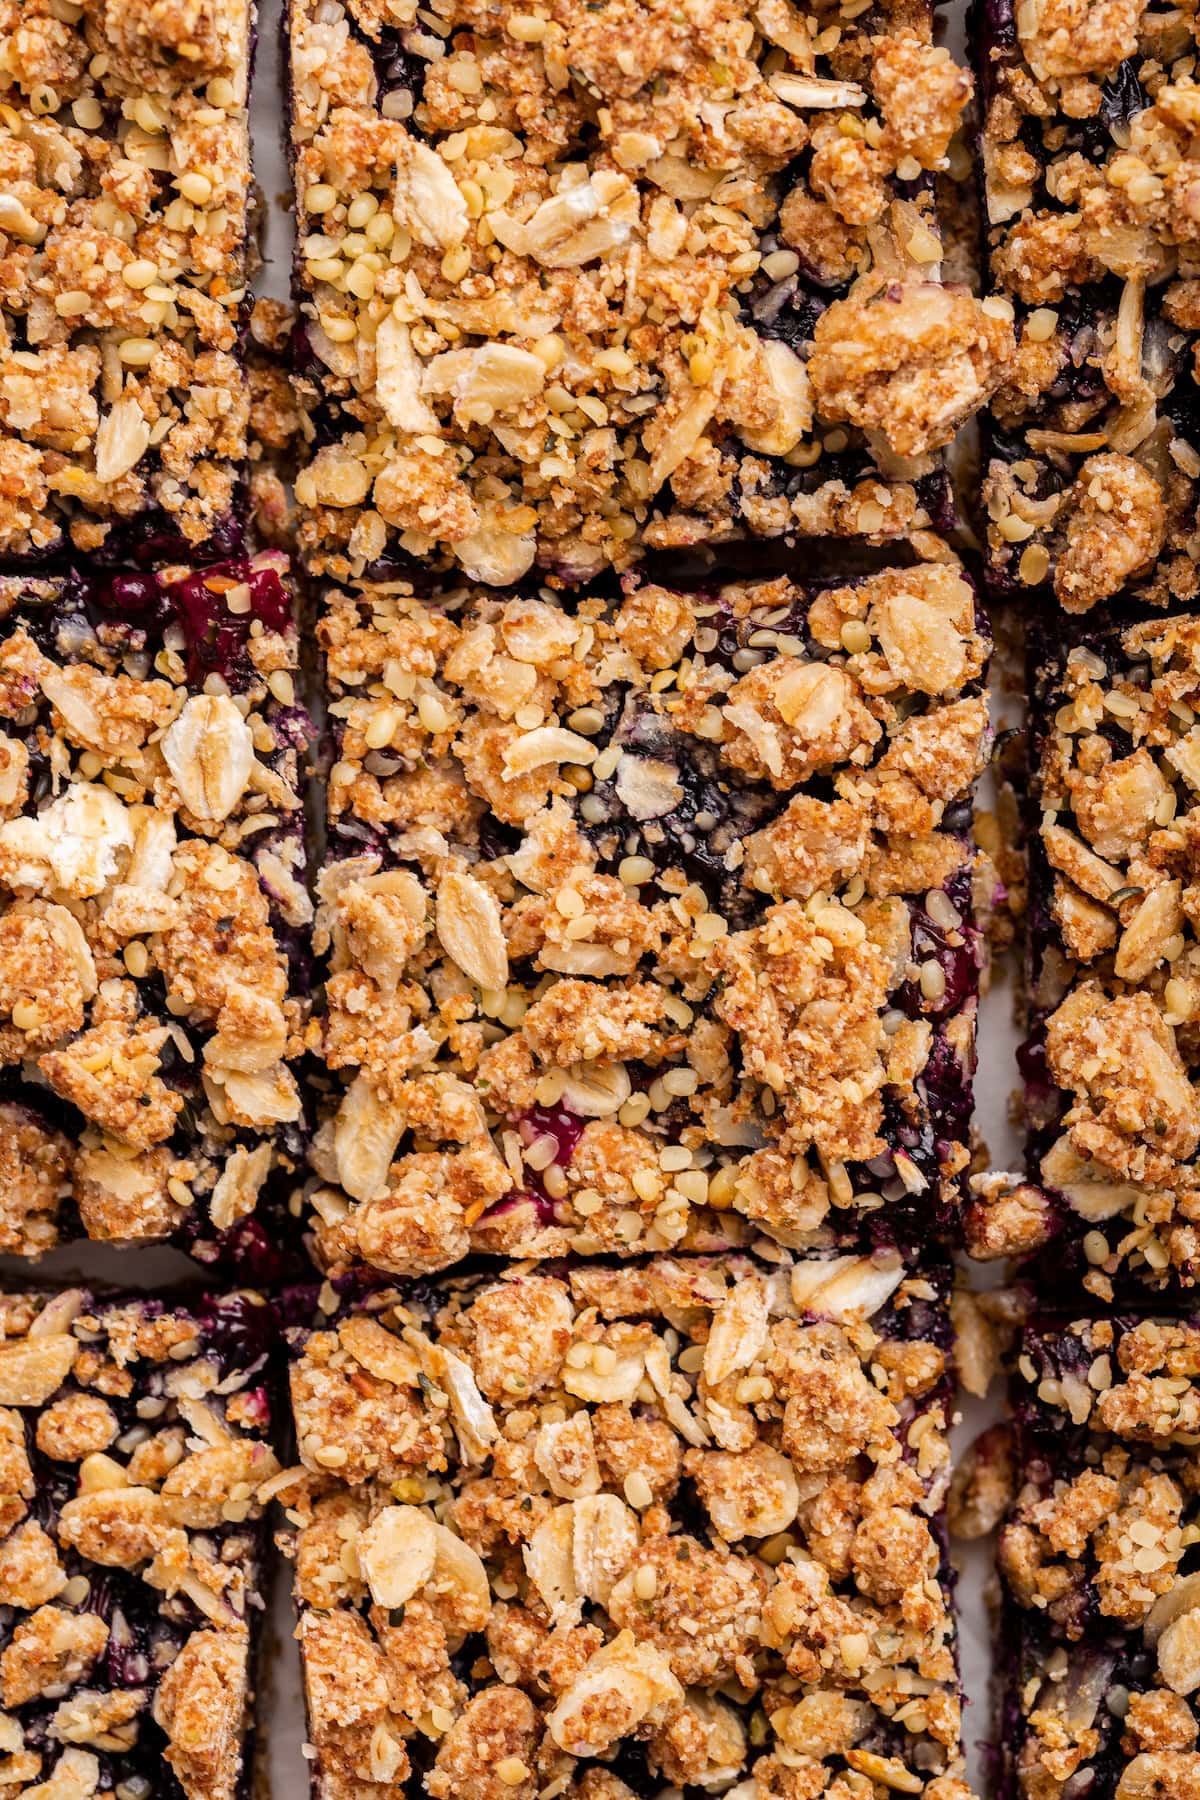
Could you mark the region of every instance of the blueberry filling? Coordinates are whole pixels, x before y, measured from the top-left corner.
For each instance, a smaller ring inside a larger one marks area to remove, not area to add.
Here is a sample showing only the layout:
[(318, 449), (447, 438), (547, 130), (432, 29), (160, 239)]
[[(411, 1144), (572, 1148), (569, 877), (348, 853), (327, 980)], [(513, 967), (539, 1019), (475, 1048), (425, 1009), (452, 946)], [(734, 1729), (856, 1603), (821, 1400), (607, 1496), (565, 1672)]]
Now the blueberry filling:
[(1136, 115), (1150, 104), (1137, 74), (1134, 62), (1128, 59), (1121, 63), (1115, 74), (1103, 82), (1100, 116), (1107, 130), (1114, 135), (1119, 128), (1127, 131)]
[(202, 1326), (204, 1352), (216, 1358), (223, 1378), (237, 1370), (243, 1373), (259, 1368), (271, 1354), (278, 1340), (278, 1325), (272, 1307), (244, 1293), (220, 1296), (206, 1296), (196, 1307), (197, 1317)]
[[(187, 648), (189, 682), (200, 687), (209, 674), (219, 674), (235, 692), (244, 687), (253, 674), (247, 660), (247, 645), (255, 622), (267, 631), (285, 634), (292, 628), (292, 600), (276, 567), (244, 560), (190, 573), (181, 580), (167, 583), (155, 575), (119, 575), (106, 582), (90, 581), (87, 591), (91, 615), (135, 623), (144, 631), (157, 637), (173, 625), (182, 628)], [(244, 611), (232, 612), (225, 599), (229, 591), (243, 587), (249, 588), (249, 602)]]
[(604, 867), (611, 868), (630, 855), (646, 855), (659, 873), (681, 868), (725, 915), (734, 920), (747, 916), (752, 903), (735, 869), (729, 867), (730, 852), (779, 812), (783, 801), (767, 788), (731, 783), (716, 751), (701, 741), (676, 735), (635, 696), (631, 696), (624, 720), (610, 741), (631, 746), (614, 779), (598, 782), (577, 807), (581, 823), (596, 844)]
[(526, 1165), (526, 1188), (514, 1192), (492, 1204), (482, 1216), (484, 1226), (498, 1220), (519, 1207), (532, 1205), (539, 1227), (546, 1228), (558, 1222), (562, 1204), (547, 1192), (544, 1177), (548, 1168), (561, 1169), (569, 1165), (588, 1121), (562, 1106), (550, 1107), (536, 1106), (516, 1117), (515, 1123), (523, 1141), (528, 1145), (547, 1140), (553, 1145), (553, 1154), (549, 1161), (536, 1166)]
[(957, 1014), (978, 990), (979, 952), (976, 934), (967, 926), (948, 927), (937, 922), (920, 906), (910, 903), (912, 917), (911, 960), (923, 969), (922, 978), (906, 980), (896, 992), (894, 1004), (910, 1018), (923, 1017), (942, 1020)]
[(425, 57), (406, 48), (403, 34), (385, 27), (370, 47), (375, 68), (380, 109), (387, 117), (401, 117), (405, 107), (410, 115), (421, 103), (428, 63)]

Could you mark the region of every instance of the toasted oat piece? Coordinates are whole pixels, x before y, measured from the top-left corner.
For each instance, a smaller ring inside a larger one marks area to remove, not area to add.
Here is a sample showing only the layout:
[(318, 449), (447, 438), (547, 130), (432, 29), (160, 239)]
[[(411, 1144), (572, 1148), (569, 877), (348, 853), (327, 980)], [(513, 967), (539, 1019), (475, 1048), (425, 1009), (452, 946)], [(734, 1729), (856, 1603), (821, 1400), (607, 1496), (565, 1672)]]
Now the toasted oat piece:
[(1013, 1798), (1085, 1790), (1100, 1800), (1131, 1800), (1139, 1794), (1187, 1795), (1200, 1772), (1195, 1694), (1200, 1687), (1200, 1585), (1188, 1549), (1197, 1532), (1194, 1440), (1200, 1420), (1200, 1330), (1189, 1319), (1132, 1315), (1067, 1322), (1036, 1316), (1018, 1340), (1012, 1375), (1018, 1489), (999, 1538), (999, 1562), (1004, 1585), (1000, 1793)]
[(1137, 0), (1088, 5), (1079, 0), (991, 0), (980, 12), (976, 62), (986, 97), (982, 166), (992, 306), (1008, 308), (1017, 329), (1017, 355), (988, 412), (984, 486), (992, 580), (1002, 592), (1049, 588), (1065, 610), (1080, 614), (1129, 589), (1144, 603), (1188, 602), (1196, 597), (1194, 537), (1200, 455), (1194, 396), (1195, 333), (1200, 323), (1200, 222), (1194, 202), (1200, 93), (1193, 69), (1192, 8), (1153, 11)]
[(962, 571), (942, 563), (888, 570), (838, 586), (777, 579), (697, 594), (633, 583), (618, 604), (588, 598), (570, 606), (476, 592), (436, 607), (396, 583), (328, 592), (321, 627), (337, 752), (329, 783), (329, 857), (319, 881), (318, 950), (328, 957), (320, 1049), (337, 1082), (314, 1144), (311, 1215), (317, 1259), (335, 1274), (362, 1263), (407, 1276), (444, 1268), (471, 1250), (522, 1256), (718, 1247), (762, 1231), (791, 1246), (822, 1242), (873, 1211), (907, 1241), (955, 1231), (965, 1165), (980, 945), (972, 911), (968, 795), (989, 743), (982, 677), (989, 641)]
[(317, 446), (297, 485), (301, 546), (315, 570), (338, 581), (401, 572), (429, 559), (477, 582), (507, 588), (535, 566), (550, 583), (569, 587), (651, 550), (786, 534), (888, 538), (949, 524), (953, 505), (938, 451), (1001, 381), (1012, 350), (1011, 323), (940, 280), (933, 184), (971, 93), (970, 77), (932, 42), (932, 8), (920, 0), (871, 0), (836, 21), (785, 0), (710, 0), (686, 10), (635, 0), (599, 11), (578, 0), (524, 12), (448, 0), (434, 33), (416, 25), (408, 0), (386, 12), (364, 0), (295, 0), (290, 9), (290, 73), (305, 337), (298, 375)]
[(49, 0), (5, 0), (0, 7), (0, 103), (0, 556), (8, 562), (64, 553), (149, 566), (179, 556), (237, 554), (240, 544), (248, 400), (238, 343), (246, 284), (247, 212), (251, 177), (247, 115), (251, 14), (250, 0), (200, 0), (186, 6), (60, 6)]
[(254, 1213), (280, 1208), (303, 1150), (302, 1097), (291, 1065), (300, 1051), (306, 1012), (308, 902), (299, 779), (309, 726), (295, 699), (296, 638), (284, 558), (273, 554), (198, 572), (177, 568), (152, 577), (0, 579), (0, 1063), (9, 1070), (0, 1102), (0, 1248), (35, 1255), (72, 1233), (132, 1242), (175, 1238), (209, 1261), (220, 1252), (260, 1256), (259, 1273), (273, 1274), (275, 1252)]
[(307, 1693), (315, 1794), (533, 1799), (546, 1792), (618, 1800), (672, 1786), (703, 1791), (748, 1781), (760, 1795), (788, 1796), (797, 1765), (838, 1792), (865, 1776), (899, 1792), (965, 1800), (952, 1614), (942, 1564), (940, 1521), (948, 1479), (947, 1266), (935, 1257), (917, 1278), (894, 1252), (759, 1263), (747, 1256), (658, 1259), (636, 1267), (593, 1263), (404, 1287), (324, 1287), (308, 1327), (292, 1330), (291, 1396), (302, 1466), (284, 1490)]
[(77, 1290), (0, 1295), (0, 1461), (4, 1474), (0, 1535), (0, 1702), (4, 1713), (3, 1777), (14, 1793), (51, 1797), (180, 1793), (192, 1800), (231, 1800), (245, 1792), (244, 1746), (252, 1723), (252, 1652), (264, 1601), (261, 1485), (279, 1472), (268, 1439), (270, 1412), (267, 1367), (277, 1332), (273, 1310), (255, 1293), (241, 1292), (181, 1305), (138, 1297), (103, 1297)]
[(1108, 1300), (1118, 1279), (1159, 1287), (1194, 1286), (1200, 1264), (1198, 1165), (1200, 1102), (1195, 1083), (1200, 1052), (1200, 945), (1196, 940), (1196, 794), (1200, 781), (1200, 615), (1184, 615), (1090, 636), (1085, 646), (1069, 649), (1052, 635), (1033, 646), (1032, 816), (1041, 822), (1032, 865), (1032, 1034), (1024, 1056), (1030, 1129), (1028, 1176), (1042, 1188), (978, 1210), (978, 1236), (1000, 1255), (1011, 1227), (1016, 1254), (1049, 1243), (1041, 1264), (1059, 1275), (1065, 1255), (1086, 1288)]

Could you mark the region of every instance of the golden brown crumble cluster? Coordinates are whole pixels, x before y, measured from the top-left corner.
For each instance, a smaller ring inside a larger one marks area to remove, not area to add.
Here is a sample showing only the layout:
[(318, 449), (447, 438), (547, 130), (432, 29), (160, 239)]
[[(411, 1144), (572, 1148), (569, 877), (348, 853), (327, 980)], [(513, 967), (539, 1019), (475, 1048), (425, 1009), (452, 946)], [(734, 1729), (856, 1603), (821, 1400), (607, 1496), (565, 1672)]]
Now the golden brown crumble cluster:
[(807, 10), (788, 1), (532, 0), (527, 10), (475, 0), (442, 0), (418, 13), (414, 0), (299, 0), (291, 9), (291, 72), (307, 349), (305, 386), (319, 444), (299, 481), (302, 547), (319, 572), (355, 580), (383, 559), (434, 557), (478, 582), (505, 587), (536, 565), (564, 585), (631, 562), (643, 549), (789, 531), (887, 538), (930, 523), (920, 478), (936, 468), (932, 454), (997, 386), (1012, 350), (1011, 323), (941, 282), (931, 175), (944, 167), (972, 82), (932, 40), (931, 10), (919, 0)]
[(246, 0), (170, 0), (147, 6), (132, 0), (2, 0), (0, 15), (0, 557), (108, 550), (146, 514), (158, 517), (180, 547), (199, 545), (230, 524), (245, 445), (247, 402), (237, 352), (239, 313), (245, 290), (246, 218), (250, 181), (247, 99), (250, 13)]
[(312, 1331), (297, 1332), (291, 1389), (302, 1466), (282, 1490), (295, 1577), (316, 1780), (325, 1800), (399, 1800), (414, 1763), (432, 1800), (628, 1799), (663, 1786), (722, 1790), (744, 1778), (759, 1800), (847, 1799), (878, 1790), (964, 1800), (953, 1625), (937, 1537), (948, 1472), (944, 1315), (940, 1290), (886, 1253), (762, 1265), (738, 1255), (469, 1280), (411, 1293), (380, 1287), (343, 1301), (326, 1285)]
[(992, 0), (980, 50), (988, 94), (983, 150), (993, 305), (1009, 302), (1017, 321), (1018, 353), (991, 406), (991, 457), (984, 487), (993, 570), (1003, 585), (1019, 588), (1050, 583), (1065, 609), (1081, 613), (1133, 582), (1150, 603), (1194, 599), (1200, 439), (1195, 431), (1194, 340), (1200, 321), (1200, 85), (1196, 79), (1195, 3), (1155, 10), (1144, 0)]
[(762, 1229), (789, 1245), (821, 1241), (833, 1208), (871, 1210), (897, 1199), (935, 1223), (954, 1204), (966, 1153), (959, 1126), (937, 1110), (970, 1084), (977, 966), (964, 800), (987, 749), (988, 729), (980, 679), (989, 647), (959, 568), (930, 564), (886, 571), (845, 586), (801, 588), (784, 579), (691, 594), (633, 583), (619, 603), (583, 599), (575, 607), (465, 593), (437, 608), (394, 583), (328, 594), (321, 627), (338, 755), (329, 775), (330, 856), (319, 882), (318, 951), (329, 956), (318, 1051), (343, 1083), (314, 1144), (311, 1207), (319, 1261), (336, 1271), (363, 1261), (398, 1275), (442, 1269), (471, 1250), (542, 1255), (700, 1248)]
[(1052, 936), (1038, 948), (1035, 998), (1044, 1026), (1048, 1078), (1064, 1095), (1064, 1109), (1047, 1138), (1040, 1165), (1042, 1179), (1076, 1215), (1091, 1271), (1086, 1284), (1103, 1296), (1119, 1267), (1135, 1267), (1147, 1280), (1194, 1282), (1200, 1243), (1200, 1094), (1193, 1085), (1200, 1059), (1200, 808), (1195, 797), (1200, 786), (1200, 616), (1186, 615), (1097, 638), (1070, 652), (1044, 696), (1045, 725), (1038, 752), (1035, 796), (1041, 818), (1042, 883)]
[(302, 420), (290, 371), (297, 310), (289, 303), (261, 296), (254, 301), (246, 350), (246, 375), (249, 391), (249, 516), (255, 543), (275, 546), (286, 551), (295, 547), (296, 521), (291, 487), (303, 441)]
[(280, 1468), (265, 1438), (270, 1416), (263, 1376), (268, 1310), (256, 1295), (241, 1294), (188, 1311), (166, 1311), (158, 1302), (106, 1300), (73, 1289), (53, 1296), (8, 1293), (0, 1297), (0, 1697), (0, 1785), (31, 1800), (87, 1800), (161, 1792), (164, 1758), (187, 1800), (232, 1800), (240, 1792), (251, 1678), (250, 1639), (261, 1598), (261, 1488)]
[(1152, 1794), (1183, 1800), (1200, 1783), (1200, 1724), (1194, 1701), (1200, 1682), (1200, 1576), (1186, 1571), (1199, 1530), (1200, 1479), (1194, 1449), (1200, 1418), (1200, 1329), (1191, 1322), (1142, 1318), (1032, 1327), (1022, 1335), (1013, 1378), (1021, 1480), (998, 1544), (1013, 1660), (1007, 1678), (1019, 1721), (1006, 1732), (1003, 1748), (1016, 1795), (1045, 1800), (1093, 1790), (1107, 1800), (1136, 1800)]
[[(92, 1238), (144, 1240), (176, 1234), (210, 1238), (243, 1220), (277, 1168), (293, 1167), (303, 1101), (289, 1063), (300, 1050), (305, 1012), (286, 955), (286, 934), (310, 921), (299, 813), (299, 755), (305, 744), (293, 694), (294, 636), (289, 626), (250, 617), (254, 594), (268, 578), (285, 599), (274, 557), (200, 576), (174, 570), (181, 620), (203, 614), (216, 643), (243, 645), (226, 678), (195, 669), (188, 628), (170, 624), (158, 638), (130, 624), (120, 598), (108, 615), (71, 580), (1, 582), (0, 689), (0, 1064), (13, 1072), (0, 1102), (0, 1249), (36, 1255), (55, 1244), (64, 1207)], [(159, 580), (166, 606), (173, 592), (170, 572)]]

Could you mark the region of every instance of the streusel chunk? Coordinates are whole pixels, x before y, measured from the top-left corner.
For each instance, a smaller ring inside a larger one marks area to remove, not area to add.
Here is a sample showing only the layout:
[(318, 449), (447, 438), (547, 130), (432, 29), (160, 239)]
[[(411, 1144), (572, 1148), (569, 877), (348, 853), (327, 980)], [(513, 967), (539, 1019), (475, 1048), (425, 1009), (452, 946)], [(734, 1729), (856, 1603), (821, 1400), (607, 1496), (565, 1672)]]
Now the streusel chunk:
[(1132, 1315), (1071, 1322), (1037, 1317), (1018, 1338), (1012, 1375), (1018, 1486), (998, 1543), (1004, 1585), (1002, 1795), (1052, 1800), (1084, 1790), (1099, 1800), (1127, 1800), (1147, 1792), (1184, 1797), (1194, 1786), (1200, 1766), (1195, 1696), (1200, 1684), (1200, 1592), (1189, 1549), (1197, 1533), (1196, 1429), (1200, 1419), (1200, 1333), (1189, 1319)]
[(1043, 1191), (1002, 1189), (980, 1198), (967, 1224), (972, 1246), (984, 1254), (1024, 1253), (1045, 1245), (1057, 1269), (1066, 1255), (1093, 1294), (1111, 1300), (1114, 1280), (1191, 1288), (1200, 1267), (1200, 1090), (1196, 1086), (1200, 1049), (1200, 950), (1196, 926), (1197, 784), (1200, 780), (1200, 616), (1185, 614), (1091, 636), (1076, 648), (1038, 638), (1029, 660), (1034, 696), (1032, 782), (1038, 829), (1032, 864), (1033, 973), (1031, 1035), (1024, 1052), (1030, 1177)]
[(1048, 587), (1065, 610), (1080, 614), (1131, 588), (1150, 605), (1193, 600), (1197, 593), (1195, 565), (1200, 438), (1196, 425), (1195, 336), (1200, 320), (1200, 212), (1195, 199), (1200, 171), (1200, 88), (1195, 79), (1194, 6), (1156, 11), (1141, 0), (992, 0), (979, 14), (979, 71), (987, 100), (982, 165), (993, 307), (1010, 311), (1017, 331), (1016, 355), (989, 409), (985, 485), (992, 577), (1007, 592)]

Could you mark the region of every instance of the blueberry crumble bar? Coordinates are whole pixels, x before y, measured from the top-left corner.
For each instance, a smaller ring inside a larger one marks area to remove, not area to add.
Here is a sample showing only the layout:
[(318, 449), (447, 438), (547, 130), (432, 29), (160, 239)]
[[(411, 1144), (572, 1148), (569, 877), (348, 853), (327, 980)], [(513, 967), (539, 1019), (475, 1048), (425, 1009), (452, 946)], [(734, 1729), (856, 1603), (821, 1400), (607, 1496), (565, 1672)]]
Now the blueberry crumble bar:
[(80, 1227), (91, 1237), (142, 1241), (175, 1237), (211, 1259), (220, 1247), (263, 1258), (255, 1273), (269, 1274), (274, 1253), (254, 1208), (287, 1218), (285, 1197), (304, 1150), (301, 1091), (290, 1065), (301, 1048), (307, 1004), (309, 904), (298, 786), (308, 726), (294, 696), (295, 636), (283, 557), (269, 553), (218, 569), (114, 577), (0, 577), (0, 1250), (36, 1255)]
[(61, 553), (160, 562), (206, 547), (218, 556), (239, 548), (238, 491), (246, 449), (247, 402), (239, 356), (246, 278), (247, 211), (251, 176), (246, 107), (252, 10), (248, 0), (106, 0), (2, 0), (0, 27), (0, 559), (23, 559)]
[(636, 1800), (662, 1791), (733, 1791), (765, 1800), (887, 1792), (969, 1800), (961, 1774), (960, 1708), (942, 1516), (948, 1476), (947, 1264), (911, 1275), (896, 1252), (761, 1264), (743, 1255), (575, 1265), (398, 1287), (327, 1283), (310, 1318), (292, 1327), (292, 1402), (303, 1467), (279, 1478), (299, 1612), (317, 1800), (453, 1800)]
[(336, 759), (329, 775), (329, 854), (318, 882), (317, 948), (328, 960), (318, 1044), (331, 1081), (314, 1147), (309, 1217), (318, 1261), (337, 1273), (364, 1262), (396, 1275), (430, 1273), (473, 1251), (528, 1256), (713, 1247), (761, 1230), (791, 1246), (817, 1244), (866, 1213), (904, 1242), (954, 1229), (965, 1165), (981, 940), (973, 922), (969, 795), (989, 739), (982, 679), (989, 643), (972, 588), (956, 565), (896, 567), (837, 586), (777, 579), (690, 593), (629, 579), (623, 598), (559, 603), (465, 591), (435, 607), (396, 583), (327, 592), (321, 623)]
[(1200, 1422), (1200, 1329), (1192, 1321), (1116, 1314), (1103, 1319), (1035, 1322), (1021, 1335), (1013, 1378), (1018, 1486), (998, 1547), (1003, 1586), (1002, 1709), (998, 1720), (999, 1800), (1151, 1800), (1187, 1800), (1199, 1783), (1200, 1579), (1192, 1565), (1200, 1531), (1195, 1445)]
[(1023, 1050), (1031, 1180), (1042, 1186), (994, 1195), (967, 1220), (973, 1248), (996, 1256), (1053, 1241), (1055, 1267), (1073, 1257), (1090, 1292), (1111, 1299), (1114, 1278), (1131, 1276), (1155, 1286), (1194, 1285), (1200, 1270), (1200, 1035), (1200, 956), (1195, 835), (1200, 824), (1200, 615), (1186, 614), (1089, 636), (1072, 649), (1035, 648), (1032, 660), (1031, 1035)]
[(276, 1334), (272, 1310), (255, 1294), (238, 1293), (182, 1305), (72, 1291), (0, 1295), (0, 1705), (0, 1789), (41, 1800), (248, 1800), (247, 1736), (252, 1720), (252, 1656), (262, 1598), (263, 1531), (258, 1493), (280, 1468), (270, 1447), (267, 1366)]
[(1200, 171), (1194, 6), (1150, 9), (1143, 0), (979, 0), (975, 28), (985, 112), (983, 145), (984, 196), (993, 298), (1013, 307), (1018, 341), (1016, 358), (988, 413), (984, 491), (992, 573), (1000, 589), (1021, 593), (1048, 585), (1064, 608), (1081, 614), (1131, 584), (1148, 604), (1195, 600), (1200, 430), (1193, 361), (1200, 318)]
[(297, 369), (310, 412), (313, 456), (299, 483), (302, 547), (313, 566), (334, 580), (391, 577), (427, 557), (488, 585), (507, 586), (536, 566), (549, 581), (569, 587), (654, 548), (674, 549), (743, 534), (890, 537), (946, 522), (951, 500), (937, 450), (996, 387), (1013, 347), (1009, 319), (941, 282), (933, 187), (970, 94), (970, 78), (935, 44), (926, 0), (866, 0), (831, 12), (782, 0), (702, 0), (681, 10), (658, 0), (556, 0), (522, 9), (449, 0), (419, 11), (411, 0), (291, 0), (292, 117), (303, 325)]

